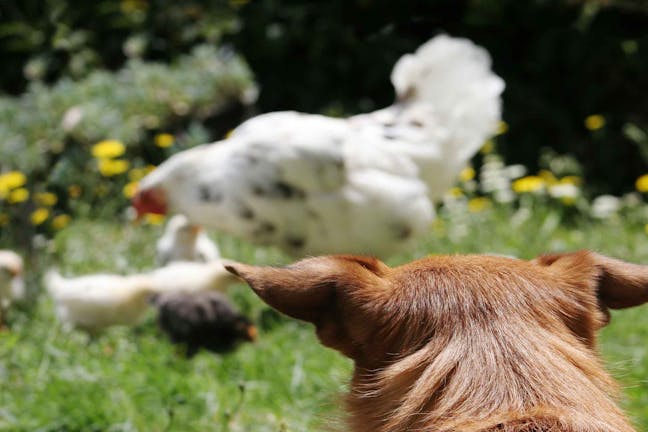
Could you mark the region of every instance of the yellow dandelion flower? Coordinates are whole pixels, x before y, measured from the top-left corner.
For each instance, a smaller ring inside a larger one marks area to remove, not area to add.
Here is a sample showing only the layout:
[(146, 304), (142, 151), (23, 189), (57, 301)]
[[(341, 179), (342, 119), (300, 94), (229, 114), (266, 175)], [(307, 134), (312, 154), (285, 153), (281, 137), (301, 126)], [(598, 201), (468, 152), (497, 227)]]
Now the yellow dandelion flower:
[(483, 145), (480, 150), (481, 153), (485, 155), (493, 153), (495, 150), (495, 144), (493, 140), (487, 140)]
[(26, 176), (20, 171), (11, 171), (0, 175), (0, 189), (4, 189), (7, 191), (24, 186), (27, 180)]
[(646, 174), (641, 176), (637, 179), (635, 183), (636, 189), (640, 192), (648, 192), (648, 174)]
[(0, 228), (9, 224), (10, 218), (7, 214), (2, 213), (1, 215), (0, 213)]
[(515, 180), (511, 185), (514, 192), (519, 193), (523, 193), (536, 192), (542, 190), (545, 186), (545, 181), (541, 177), (537, 176), (528, 176)]
[(591, 115), (585, 118), (584, 123), (584, 124), (587, 129), (592, 131), (600, 129), (604, 127), (606, 123), (605, 119), (602, 115), (596, 114), (595, 115)]
[(75, 199), (80, 197), (82, 193), (82, 189), (79, 185), (73, 184), (68, 187), (68, 193), (69, 197)]
[(475, 178), (475, 171), (472, 167), (468, 166), (461, 171), (459, 176), (461, 181), (466, 182), (471, 180)]
[(147, 171), (145, 167), (137, 167), (139, 168), (134, 168), (129, 171), (128, 176), (129, 180), (132, 182), (136, 182), (142, 179), (147, 173)]
[(564, 176), (566, 177), (562, 177), (559, 181), (559, 183), (564, 184), (571, 184), (575, 186), (580, 186), (582, 183), (582, 178), (578, 176)]
[(103, 140), (94, 145), (91, 150), (92, 154), (95, 158), (102, 159), (110, 159), (118, 157), (125, 153), (125, 146), (121, 141), (117, 140)]
[(159, 225), (163, 223), (165, 219), (165, 215), (151, 214), (146, 214), (144, 219), (148, 224), (155, 225)]
[(46, 208), (42, 208), (42, 207), (33, 211), (30, 216), (30, 220), (32, 224), (37, 226), (40, 225), (48, 219), (50, 213), (48, 209)]
[(61, 214), (55, 217), (54, 217), (51, 223), (52, 227), (56, 230), (60, 230), (64, 228), (68, 225), (71, 220), (70, 216), (66, 214)]
[(485, 210), (491, 207), (491, 199), (484, 197), (479, 197), (477, 198), (473, 198), (468, 201), (468, 208), (469, 212), (473, 213), (477, 213)]
[(449, 195), (455, 198), (460, 198), (464, 196), (463, 190), (461, 188), (457, 187), (452, 187), (448, 192)]
[(27, 189), (23, 188), (19, 188), (9, 192), (8, 198), (8, 202), (14, 204), (23, 202), (28, 200), (30, 195), (30, 193)]
[(156, 167), (153, 165), (148, 165), (144, 167), (139, 167), (131, 169), (128, 174), (128, 177), (131, 182), (135, 182), (140, 180), (155, 169)]
[(161, 134), (157, 134), (154, 138), (154, 141), (155, 145), (161, 148), (167, 148), (173, 145), (175, 141), (175, 140), (174, 136), (168, 133), (159, 133)]
[(130, 165), (129, 161), (122, 159), (98, 159), (98, 167), (100, 172), (103, 176), (108, 177), (124, 173), (129, 169)]
[(34, 194), (34, 199), (36, 203), (42, 206), (49, 207), (54, 206), (58, 202), (58, 198), (56, 194), (49, 192), (42, 192)]
[(569, 197), (565, 196), (560, 199), (562, 203), (566, 206), (573, 206), (576, 202), (576, 198), (574, 197)]
[(135, 194), (137, 190), (138, 185), (138, 181), (134, 181), (127, 183), (123, 188), (123, 195), (127, 198), (132, 198)]
[(509, 128), (508, 124), (504, 121), (500, 121), (498, 124), (497, 130), (496, 131), (496, 135), (501, 135), (506, 133), (509, 129)]
[(552, 172), (548, 170), (541, 170), (538, 172), (538, 176), (543, 179), (543, 180), (546, 184), (551, 185), (558, 183), (558, 180)]

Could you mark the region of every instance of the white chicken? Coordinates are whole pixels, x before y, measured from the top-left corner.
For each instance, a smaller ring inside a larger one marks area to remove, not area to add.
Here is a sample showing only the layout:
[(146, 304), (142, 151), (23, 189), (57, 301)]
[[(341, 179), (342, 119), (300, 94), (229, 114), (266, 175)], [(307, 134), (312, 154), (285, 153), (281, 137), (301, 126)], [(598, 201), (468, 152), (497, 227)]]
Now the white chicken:
[(56, 270), (50, 270), (45, 274), (44, 283), (54, 302), (58, 319), (66, 326), (79, 328), (94, 334), (110, 326), (121, 325), (134, 325), (140, 322), (145, 315), (148, 305), (148, 298), (155, 293), (150, 278), (146, 275), (134, 275), (126, 276), (111, 274), (95, 274), (71, 278), (64, 278)]
[(5, 324), (7, 311), (14, 300), (23, 298), (25, 294), (25, 290), (23, 276), (23, 261), (21, 257), (13, 251), (7, 250), (0, 250), (0, 328)]
[(179, 214), (172, 217), (167, 224), (163, 235), (158, 241), (156, 245), (156, 253), (158, 264), (165, 265), (174, 261), (192, 261), (205, 262), (215, 260), (221, 256), (215, 243), (209, 239), (209, 238), (200, 226), (191, 224), (184, 215)]
[(489, 53), (467, 40), (441, 35), (427, 42), (414, 53), (403, 56), (395, 65), (391, 78), (397, 97), (396, 103), (381, 110), (344, 119), (288, 111), (264, 114), (243, 122), (226, 140), (188, 150), (171, 157), (141, 181), (132, 204), (139, 213), (183, 213), (193, 223), (232, 234), (259, 244), (277, 246), (294, 255), (353, 253), (388, 256), (428, 230), (434, 215), (434, 204), (454, 182), (459, 172), (495, 129), (500, 118), (500, 95), (504, 87), (503, 81), (491, 71)]
[(183, 292), (216, 291), (225, 292), (232, 284), (239, 283), (240, 279), (230, 274), (224, 267), (225, 260), (213, 260), (205, 263), (181, 261), (171, 263), (166, 266), (157, 269), (147, 274), (154, 291), (158, 293), (171, 292)]
[(45, 274), (44, 283), (54, 302), (58, 319), (67, 326), (83, 329), (91, 333), (96, 333), (110, 326), (123, 325), (130, 326), (139, 323), (145, 315), (151, 297), (156, 294), (174, 292), (224, 291), (233, 283), (239, 282), (238, 278), (227, 272), (223, 266), (224, 261), (215, 260), (207, 263), (185, 262), (175, 262), (147, 273), (128, 275), (104, 274), (94, 274), (65, 279), (56, 270), (50, 270)]

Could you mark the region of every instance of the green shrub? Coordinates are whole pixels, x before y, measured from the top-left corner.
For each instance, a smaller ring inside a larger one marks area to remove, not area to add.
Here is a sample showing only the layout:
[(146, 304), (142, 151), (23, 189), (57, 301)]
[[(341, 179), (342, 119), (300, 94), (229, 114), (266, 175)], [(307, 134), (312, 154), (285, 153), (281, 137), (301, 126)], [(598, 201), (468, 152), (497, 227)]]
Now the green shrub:
[[(26, 174), (26, 181), (4, 183), (0, 177), (0, 225), (14, 219), (26, 221), (39, 204), (36, 193), (47, 191), (56, 194), (55, 204), (50, 205), (55, 212), (77, 212), (114, 214), (126, 204), (121, 188), (143, 175), (147, 166), (158, 163), (174, 152), (208, 140), (213, 137), (201, 124), (230, 109), (253, 101), (256, 91), (251, 73), (241, 58), (226, 50), (218, 50), (211, 46), (199, 46), (189, 55), (170, 65), (132, 61), (118, 72), (95, 71), (79, 82), (65, 79), (50, 87), (35, 83), (19, 98), (0, 97), (0, 173), (15, 171)], [(93, 146), (105, 140), (112, 142), (117, 151), (111, 155), (93, 154)], [(34, 219), (36, 225), (43, 225), (42, 213)], [(229, 121), (219, 127), (232, 127), (236, 122)]]
[(120, 69), (128, 59), (139, 58), (149, 60), (169, 62), (190, 51), (195, 45), (203, 43), (218, 44), (223, 34), (233, 31), (239, 26), (235, 13), (242, 1), (202, 0), (186, 0), (179, 2), (168, 0), (97, 0), (93, 1), (75, 0), (25, 0), (18, 2), (0, 2), (0, 49), (3, 59), (3, 67), (0, 71), (0, 89), (13, 94), (22, 92), (29, 81), (39, 80), (51, 83), (67, 76), (77, 79), (82, 78), (98, 68), (113, 70)]

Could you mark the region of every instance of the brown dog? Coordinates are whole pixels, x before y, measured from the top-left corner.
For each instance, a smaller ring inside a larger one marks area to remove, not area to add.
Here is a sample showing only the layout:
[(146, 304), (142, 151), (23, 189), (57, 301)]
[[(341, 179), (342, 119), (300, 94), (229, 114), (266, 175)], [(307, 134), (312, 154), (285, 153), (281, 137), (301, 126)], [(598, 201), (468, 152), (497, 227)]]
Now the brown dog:
[(542, 256), (530, 261), (491, 256), (433, 256), (392, 269), (374, 258), (355, 256), (326, 256), (305, 259), (285, 268), (259, 267), (229, 262), (226, 269), (243, 278), (266, 303), (289, 316), (315, 324), (320, 341), (354, 360), (355, 366), (348, 403), (350, 429), (355, 432), (441, 431), (446, 432), (600, 432), (635, 431), (615, 402), (618, 388), (601, 366), (596, 349), (596, 332), (610, 321), (608, 308), (625, 308), (648, 302), (648, 266), (634, 265), (586, 251), (567, 254)]

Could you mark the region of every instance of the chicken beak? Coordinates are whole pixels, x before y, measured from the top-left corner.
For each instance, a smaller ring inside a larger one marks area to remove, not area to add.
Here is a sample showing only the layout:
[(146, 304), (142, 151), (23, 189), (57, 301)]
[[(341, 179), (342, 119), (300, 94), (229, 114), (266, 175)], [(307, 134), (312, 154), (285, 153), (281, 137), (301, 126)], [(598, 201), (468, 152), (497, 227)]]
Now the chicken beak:
[(255, 342), (256, 342), (258, 335), (258, 331), (256, 327), (257, 326), (252, 325), (247, 328), (247, 335), (250, 341)]
[(21, 275), (19, 274), (21, 273), (19, 270), (19, 269), (9, 267), (8, 270), (9, 273), (12, 278), (15, 278)]

